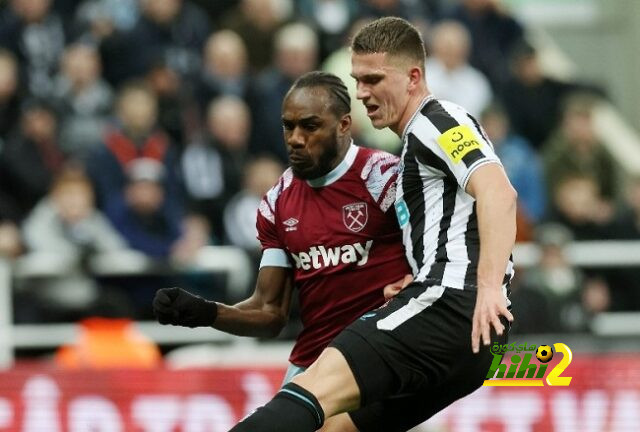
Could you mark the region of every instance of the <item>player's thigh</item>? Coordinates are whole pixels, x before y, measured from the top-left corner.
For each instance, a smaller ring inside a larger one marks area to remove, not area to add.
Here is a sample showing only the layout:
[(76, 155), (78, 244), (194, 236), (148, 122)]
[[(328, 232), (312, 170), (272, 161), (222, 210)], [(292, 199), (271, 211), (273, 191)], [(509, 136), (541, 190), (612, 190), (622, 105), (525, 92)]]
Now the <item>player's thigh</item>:
[(416, 393), (397, 395), (369, 405), (348, 413), (359, 432), (399, 432), (406, 431), (423, 423), (442, 410), (457, 400), (468, 395), (480, 387), (477, 378), (479, 373), (484, 374), (488, 369), (489, 365), (483, 355), (477, 362), (471, 362), (452, 371), (449, 377), (442, 383), (434, 386), (427, 383)]
[(294, 377), (292, 381), (314, 394), (324, 411), (326, 418), (341, 412), (352, 410), (359, 406), (360, 396), (360, 391), (349, 365), (341, 352), (334, 348), (329, 347), (324, 350), (316, 361), (304, 372)]
[[(440, 397), (431, 404), (436, 411), (426, 409), (424, 404), (415, 410), (420, 413), (432, 415), (443, 407), (481, 386), (491, 361), (490, 347), (482, 345), (480, 354), (473, 354), (471, 347), (471, 327), (473, 311), (475, 306), (475, 292), (464, 291), (414, 283), (405, 289), (385, 307), (365, 315), (353, 323), (331, 343), (338, 348), (349, 362), (360, 387), (362, 406), (369, 407), (373, 404), (401, 394), (421, 394), (423, 399), (432, 394)], [(455, 381), (454, 391), (445, 398), (440, 388)], [(497, 339), (494, 332), (492, 342)]]

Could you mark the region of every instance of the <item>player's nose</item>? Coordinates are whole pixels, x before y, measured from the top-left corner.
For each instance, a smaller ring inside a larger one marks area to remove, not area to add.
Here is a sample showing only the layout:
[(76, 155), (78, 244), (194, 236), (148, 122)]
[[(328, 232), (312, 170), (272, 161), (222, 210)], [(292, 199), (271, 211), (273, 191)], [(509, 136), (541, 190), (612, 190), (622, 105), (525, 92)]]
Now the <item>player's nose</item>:
[(306, 142), (304, 135), (299, 127), (295, 127), (292, 131), (287, 138), (287, 143), (289, 147), (293, 148), (297, 148), (304, 147)]
[(356, 88), (356, 99), (365, 101), (364, 100), (369, 98), (370, 94), (368, 86), (367, 86), (361, 82), (358, 82)]

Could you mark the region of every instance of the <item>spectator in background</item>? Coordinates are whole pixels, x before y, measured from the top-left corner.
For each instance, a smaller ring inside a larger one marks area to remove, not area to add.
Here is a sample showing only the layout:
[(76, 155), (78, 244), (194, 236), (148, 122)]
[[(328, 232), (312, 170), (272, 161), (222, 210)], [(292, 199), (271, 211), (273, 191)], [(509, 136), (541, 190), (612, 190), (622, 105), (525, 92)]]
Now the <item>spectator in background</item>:
[(91, 153), (88, 159), (88, 171), (94, 184), (99, 206), (105, 210), (109, 200), (120, 197), (127, 182), (126, 173), (129, 164), (139, 158), (153, 159), (161, 163), (164, 168), (163, 182), (171, 203), (178, 203), (181, 195), (177, 171), (178, 155), (164, 132), (157, 127), (157, 98), (149, 86), (139, 82), (132, 82), (119, 89), (116, 100), (116, 122), (105, 131), (104, 144)]
[(78, 158), (84, 159), (89, 151), (98, 146), (101, 142), (104, 127), (112, 107), (113, 93), (110, 87), (101, 77), (101, 65), (99, 56), (94, 47), (84, 44), (73, 44), (66, 48), (61, 64), (61, 74), (57, 77), (53, 93), (61, 112), (61, 146), (65, 152), (73, 154)]
[(545, 76), (540, 67), (534, 47), (522, 41), (514, 50), (511, 57), (512, 75), (501, 95), (515, 131), (525, 137), (536, 149), (540, 149), (551, 133), (556, 127), (559, 120), (562, 100), (576, 87), (572, 84), (562, 82)]
[(169, 259), (173, 244), (180, 238), (181, 232), (182, 215), (174, 211), (177, 206), (170, 204), (163, 185), (163, 178), (165, 174), (165, 168), (160, 161), (149, 158), (138, 158), (130, 163), (126, 169), (127, 182), (124, 188), (124, 193), (120, 194), (109, 202), (106, 213), (112, 223), (132, 248), (154, 258)]
[(551, 190), (554, 206), (551, 219), (559, 222), (566, 226), (577, 240), (593, 240), (607, 238), (607, 234), (610, 230), (613, 213), (610, 203), (602, 199), (598, 184), (592, 176), (581, 174), (571, 174), (563, 177)]
[(3, 216), (0, 220), (0, 258), (5, 259), (16, 259), (23, 251), (23, 245), (19, 228), (15, 221), (7, 219)]
[(19, 127), (6, 141), (0, 156), (0, 166), (2, 189), (11, 196), (16, 205), (15, 213), (19, 219), (24, 217), (42, 197), (46, 195), (53, 179), (62, 167), (66, 157), (61, 150), (58, 138), (58, 119), (53, 107), (46, 101), (39, 99), (29, 99), (22, 104)]
[(107, 252), (125, 248), (126, 244), (124, 240), (115, 230), (104, 216), (95, 206), (94, 193), (89, 179), (80, 167), (70, 166), (63, 169), (54, 181), (49, 194), (38, 203), (25, 220), (23, 227), (26, 244), (30, 251), (43, 251), (62, 254), (69, 254), (79, 258), (87, 254), (98, 252)]
[(436, 12), (439, 8), (439, 1), (429, 0), (365, 0), (360, 2), (360, 17), (375, 19), (390, 16), (397, 16), (412, 21), (421, 21), (428, 19), (427, 12)]
[(525, 275), (524, 286), (515, 291), (513, 296), (514, 312), (518, 314), (517, 327), (519, 332), (541, 333), (563, 331), (587, 331), (590, 318), (595, 314), (607, 310), (610, 304), (609, 289), (602, 279), (587, 277), (583, 272), (571, 265), (566, 256), (565, 248), (574, 239), (568, 229), (558, 224), (546, 224), (539, 227), (536, 234), (537, 242), (541, 249), (540, 263), (528, 270)]
[(177, 264), (188, 265), (192, 263), (199, 250), (207, 245), (211, 244), (211, 227), (207, 219), (201, 215), (193, 214), (189, 214), (182, 219), (181, 232), (181, 237), (172, 246), (170, 255), (172, 260)]
[(76, 320), (98, 302), (102, 293), (94, 280), (85, 273), (86, 259), (97, 253), (112, 252), (125, 249), (127, 244), (95, 206), (93, 191), (89, 179), (78, 166), (66, 166), (53, 182), (50, 193), (38, 203), (25, 220), (23, 226), (23, 234), (28, 251), (45, 259), (69, 265), (69, 270), (62, 276), (41, 280), (30, 280), (24, 283), (30, 288), (22, 292), (18, 304), (35, 309), (29, 312), (20, 306), (18, 314), (23, 318), (33, 315), (33, 319), (55, 320), (59, 319)]
[(349, 29), (351, 22), (358, 16), (359, 6), (356, 0), (301, 0), (296, 2), (297, 11), (300, 17), (304, 20), (310, 22), (317, 31), (320, 44), (320, 58), (325, 58), (332, 52), (338, 49), (342, 46), (344, 38)]
[[(518, 193), (518, 204), (525, 223), (534, 224), (538, 222), (545, 216), (546, 204), (546, 194), (544, 173), (541, 158), (525, 139), (511, 131), (508, 118), (502, 107), (497, 104), (493, 104), (483, 111), (481, 118), (481, 123), (489, 139), (493, 143), (496, 153), (499, 157), (512, 184)], [(523, 224), (518, 224), (519, 233)]]
[(580, 93), (574, 93), (565, 100), (560, 124), (544, 145), (544, 158), (546, 177), (550, 188), (554, 188), (565, 177), (575, 175), (591, 176), (595, 181), (601, 197), (612, 204), (617, 187), (617, 172), (614, 160), (596, 136), (592, 117), (594, 107), (597, 101), (591, 95)]
[(274, 42), (276, 33), (285, 19), (282, 10), (286, 10), (290, 4), (290, 0), (241, 0), (240, 4), (223, 19), (223, 27), (234, 31), (240, 36), (246, 45), (251, 72), (256, 73), (264, 71), (271, 65), (274, 54)]
[(86, 41), (91, 41), (98, 44), (103, 38), (110, 35), (113, 31), (124, 32), (131, 30), (139, 18), (139, 9), (137, 0), (88, 0), (80, 3), (75, 14), (73, 28), (73, 32), (76, 37)]
[(468, 64), (468, 60), (471, 44), (470, 35), (466, 28), (457, 22), (453, 21), (441, 21), (432, 29), (431, 40), (432, 53), (428, 58), (426, 64), (429, 72), (426, 78), (430, 89), (436, 97), (456, 103), (464, 107), (474, 116), (478, 117), (482, 111), (491, 101), (493, 96), (489, 81), (482, 73)]
[(146, 81), (156, 96), (158, 104), (158, 126), (167, 133), (172, 143), (181, 152), (186, 142), (199, 126), (198, 111), (191, 92), (186, 90), (183, 78), (166, 64), (164, 60), (158, 59), (151, 67), (146, 76)]
[(251, 152), (255, 154), (268, 153), (286, 163), (288, 157), (286, 149), (282, 144), (282, 126), (280, 117), (282, 101), (286, 93), (296, 78), (312, 70), (317, 66), (318, 58), (318, 42), (317, 37), (313, 30), (303, 23), (291, 23), (279, 30), (275, 38), (275, 54), (273, 67), (259, 77), (257, 82), (256, 99), (251, 102), (253, 111), (254, 126)]
[(252, 126), (248, 107), (242, 100), (232, 96), (224, 96), (212, 101), (207, 112), (206, 129), (202, 136), (196, 138), (189, 144), (182, 155), (181, 164), (185, 187), (192, 212), (202, 215), (208, 220), (215, 238), (219, 243), (224, 239), (223, 211), (232, 196), (240, 191), (247, 158), (247, 150)]
[(640, 240), (640, 177), (636, 176), (630, 178), (626, 185), (624, 197), (624, 204), (615, 219), (615, 227), (612, 233), (612, 237), (618, 239), (629, 239)]
[(256, 224), (258, 207), (262, 198), (277, 182), (285, 169), (279, 161), (269, 157), (262, 157), (248, 163), (245, 172), (243, 189), (231, 198), (224, 210), (224, 225), (227, 238), (230, 244), (240, 247), (248, 251), (257, 261), (261, 254), (260, 242), (258, 241)]
[(203, 67), (195, 88), (195, 96), (198, 101), (201, 112), (205, 113), (210, 102), (219, 96), (228, 95), (248, 100), (251, 79), (248, 73), (248, 59), (246, 46), (238, 34), (231, 30), (222, 30), (211, 35), (206, 42), (203, 55)]
[[(18, 92), (18, 65), (15, 56), (7, 50), (0, 48), (0, 155), (3, 154), (4, 141), (18, 122), (20, 111), (20, 100)], [(20, 216), (19, 206), (8, 187), (5, 181), (0, 181), (0, 257), (7, 258), (16, 258), (22, 251), (22, 242), (17, 224)], [(0, 159), (0, 168), (3, 163)]]
[[(615, 217), (612, 225), (602, 234), (611, 239), (622, 240), (640, 240), (640, 177), (634, 176), (628, 179), (623, 196), (623, 202)], [(613, 268), (604, 274), (611, 287), (611, 309), (618, 311), (640, 311), (640, 266), (626, 266), (622, 268)]]
[(128, 80), (144, 76), (159, 58), (184, 77), (195, 77), (201, 65), (200, 53), (210, 32), (210, 25), (207, 17), (201, 9), (188, 0), (140, 0), (141, 15), (131, 31), (123, 33), (115, 32), (103, 40), (101, 48), (106, 76), (112, 85), (117, 86)]
[(523, 40), (524, 29), (502, 6), (499, 0), (462, 0), (451, 12), (447, 17), (460, 22), (468, 29), (473, 42), (471, 47), (470, 64), (481, 71), (490, 81), (496, 93), (500, 93), (504, 87), (510, 74), (508, 60), (510, 54), (514, 47)]
[(59, 58), (62, 54), (65, 43), (65, 36), (62, 21), (56, 13), (51, 11), (52, 0), (12, 0), (6, 8), (0, 12), (0, 47), (5, 47), (18, 57), (21, 67), (21, 74), (30, 93), (37, 97), (46, 97), (50, 95), (53, 87), (53, 77), (57, 70)]
[(0, 169), (3, 173), (0, 177), (0, 256), (14, 258), (22, 252), (22, 243), (17, 225), (24, 214), (20, 204), (20, 194), (14, 189), (15, 179), (10, 178), (10, 172), (4, 170), (4, 166), (7, 162), (6, 157), (5, 140), (10, 139), (10, 133), (19, 125), (20, 111), (20, 101), (18, 71), (18, 65), (16, 57), (8, 50), (0, 48)]
[(20, 111), (19, 107), (20, 103), (18, 71), (18, 65), (16, 57), (10, 51), (0, 48), (0, 142), (8, 137), (9, 133), (15, 126), (18, 122)]

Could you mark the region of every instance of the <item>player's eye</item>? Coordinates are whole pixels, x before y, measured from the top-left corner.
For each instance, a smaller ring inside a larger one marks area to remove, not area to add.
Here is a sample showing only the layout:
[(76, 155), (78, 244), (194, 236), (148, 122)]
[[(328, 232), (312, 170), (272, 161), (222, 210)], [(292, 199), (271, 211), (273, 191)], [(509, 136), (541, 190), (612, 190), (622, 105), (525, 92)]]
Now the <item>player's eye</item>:
[(295, 124), (293, 122), (289, 121), (283, 120), (282, 125), (283, 123), (283, 128), (288, 131), (290, 131), (294, 129), (295, 128)]

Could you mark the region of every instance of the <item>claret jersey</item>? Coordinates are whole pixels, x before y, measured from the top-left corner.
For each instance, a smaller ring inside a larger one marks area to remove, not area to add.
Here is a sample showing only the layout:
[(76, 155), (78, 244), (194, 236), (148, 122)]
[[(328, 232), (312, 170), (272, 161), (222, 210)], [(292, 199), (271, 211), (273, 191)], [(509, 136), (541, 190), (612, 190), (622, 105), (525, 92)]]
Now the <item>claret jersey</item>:
[(303, 326), (290, 357), (291, 363), (304, 367), (309, 366), (334, 337), (346, 326), (366, 312), (384, 304), (383, 289), (385, 285), (398, 280), (410, 272), (404, 253), (399, 226), (393, 209), (398, 158), (383, 152), (351, 145), (344, 160), (333, 170), (322, 178), (307, 180), (297, 179), (288, 168), (278, 182), (264, 197), (259, 208), (257, 222), (258, 234), (263, 250), (262, 266), (290, 267), (294, 273), (294, 283), (298, 291)]

